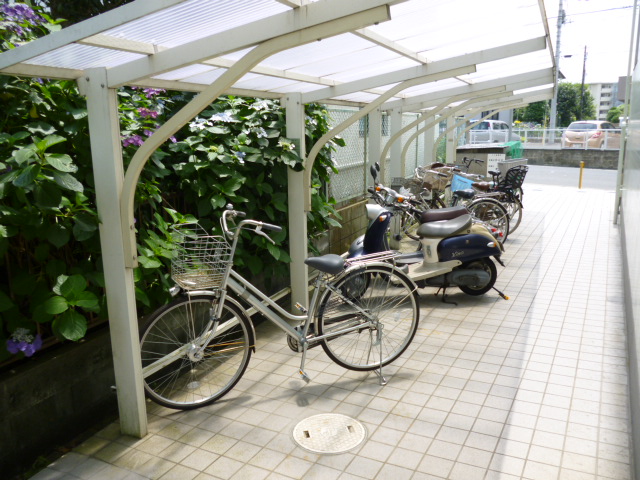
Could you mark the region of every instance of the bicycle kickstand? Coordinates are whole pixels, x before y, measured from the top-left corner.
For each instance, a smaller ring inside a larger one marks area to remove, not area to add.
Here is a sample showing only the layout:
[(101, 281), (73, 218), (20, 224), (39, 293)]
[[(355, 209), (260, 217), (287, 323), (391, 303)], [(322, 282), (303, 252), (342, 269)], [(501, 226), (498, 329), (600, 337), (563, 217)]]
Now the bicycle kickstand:
[(374, 371), (379, 378), (380, 385), (383, 386), (387, 384), (388, 380), (384, 376), (382, 370), (382, 363), (383, 359), (382, 357), (383, 353), (382, 336), (382, 332), (383, 326), (380, 324), (378, 324), (376, 337), (377, 336), (375, 344), (379, 346), (380, 359), (379, 368)]
[(304, 382), (308, 384), (311, 380), (307, 373), (304, 371), (304, 367), (308, 345), (309, 345), (307, 341), (303, 341), (302, 348), (302, 355), (301, 362), (299, 370), (299, 374), (301, 378)]

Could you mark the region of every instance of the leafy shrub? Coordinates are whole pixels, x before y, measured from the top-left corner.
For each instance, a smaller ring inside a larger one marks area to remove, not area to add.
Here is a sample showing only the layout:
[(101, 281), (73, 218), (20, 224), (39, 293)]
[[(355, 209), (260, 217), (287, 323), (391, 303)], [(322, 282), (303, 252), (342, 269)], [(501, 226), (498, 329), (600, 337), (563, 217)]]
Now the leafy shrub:
[[(25, 339), (48, 341), (53, 338), (80, 340), (89, 326), (107, 320), (93, 173), (91, 162), (86, 103), (73, 82), (0, 76), (0, 318), (0, 345), (8, 345), (12, 351), (25, 351)], [(284, 226), (284, 232), (274, 235), (275, 246), (256, 235), (245, 238), (235, 264), (253, 276), (268, 280), (288, 278), (287, 205), (287, 168), (301, 169), (301, 162), (291, 140), (284, 137), (284, 112), (276, 101), (230, 97), (221, 98), (152, 155), (141, 177), (136, 193), (136, 222), (140, 267), (134, 271), (139, 316), (167, 301), (170, 224), (196, 218), (208, 229), (217, 229), (217, 219), (227, 202), (246, 212), (248, 216)], [(126, 165), (142, 141), (193, 95), (154, 89), (122, 88), (119, 93), (123, 154)], [(19, 42), (56, 28), (56, 22), (23, 6), (15, 10), (0, 9), (0, 24), (5, 36), (3, 49), (12, 48)], [(333, 144), (324, 148), (314, 166), (313, 212), (309, 214), (309, 239), (323, 232), (334, 221), (333, 199), (327, 198), (323, 186), (332, 167), (331, 156)], [(307, 142), (309, 146), (328, 130), (328, 113), (320, 105), (307, 106)], [(0, 362), (11, 353), (0, 347)]]

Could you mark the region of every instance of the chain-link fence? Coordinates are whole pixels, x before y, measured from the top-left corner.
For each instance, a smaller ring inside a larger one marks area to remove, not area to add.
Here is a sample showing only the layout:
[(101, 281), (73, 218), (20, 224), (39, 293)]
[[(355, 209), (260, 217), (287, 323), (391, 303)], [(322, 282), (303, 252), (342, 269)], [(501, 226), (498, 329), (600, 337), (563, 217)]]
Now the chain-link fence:
[[(345, 141), (346, 147), (338, 147), (333, 159), (340, 174), (332, 174), (328, 192), (340, 203), (366, 194), (366, 186), (372, 183), (369, 173), (367, 161), (373, 162), (378, 159), (368, 159), (369, 139), (368, 130), (369, 126), (368, 117), (365, 116), (343, 131), (340, 135)], [(406, 154), (404, 168), (403, 177), (410, 177), (417, 166), (424, 164), (425, 153), (424, 148), (424, 135), (420, 134), (411, 144)], [(333, 127), (343, 122), (357, 112), (356, 108), (341, 107), (331, 107), (329, 111), (331, 119), (330, 126)], [(390, 138), (390, 120), (388, 115), (382, 115), (382, 121), (381, 150)], [(418, 114), (404, 114), (402, 120), (403, 127), (418, 119)], [(401, 145), (404, 145), (420, 126), (419, 125), (402, 134)], [(390, 179), (390, 167), (389, 162), (384, 162), (383, 168), (384, 178)]]

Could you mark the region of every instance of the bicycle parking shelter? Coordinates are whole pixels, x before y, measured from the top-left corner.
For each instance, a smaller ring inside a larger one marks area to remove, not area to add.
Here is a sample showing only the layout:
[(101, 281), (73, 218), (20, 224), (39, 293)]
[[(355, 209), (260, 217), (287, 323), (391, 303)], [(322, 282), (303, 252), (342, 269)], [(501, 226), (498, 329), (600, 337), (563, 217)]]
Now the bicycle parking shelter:
[[(553, 97), (554, 59), (543, 0), (498, 0), (489, 5), (475, 0), (317, 0), (138, 0), (1, 54), (0, 69), (1, 74), (76, 80), (87, 101), (100, 230), (121, 427), (121, 432), (142, 438), (148, 431), (141, 370), (133, 275), (137, 261), (132, 202), (138, 178), (148, 158), (162, 143), (222, 94), (280, 99), (286, 110), (287, 137), (295, 140), (306, 166), (303, 172), (289, 172), (289, 216), (292, 300), (306, 304), (308, 271), (303, 261), (307, 255), (306, 213), (310, 208), (310, 168), (323, 145), (350, 125), (368, 114), (370, 143), (368, 163), (390, 159), (390, 177), (399, 176), (408, 144), (446, 118), (450, 137), (458, 117), (514, 108)], [(139, 148), (126, 172), (123, 167), (116, 90), (123, 85), (199, 92), (198, 96), (162, 126)], [(318, 141), (304, 158), (304, 105), (312, 102), (356, 106), (360, 109)], [(390, 115), (391, 137), (385, 145), (381, 142), (382, 111)], [(402, 127), (402, 112), (419, 112), (420, 116), (410, 127)], [(418, 129), (403, 144), (403, 134), (410, 128)], [(431, 133), (427, 153), (437, 145)], [(450, 159), (454, 156), (453, 141), (447, 142)]]

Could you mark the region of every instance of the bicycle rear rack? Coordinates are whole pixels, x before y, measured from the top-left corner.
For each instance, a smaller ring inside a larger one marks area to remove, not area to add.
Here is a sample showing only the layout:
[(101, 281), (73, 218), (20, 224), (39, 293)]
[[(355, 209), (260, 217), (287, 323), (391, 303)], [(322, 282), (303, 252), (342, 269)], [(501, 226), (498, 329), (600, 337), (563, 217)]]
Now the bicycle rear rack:
[[(369, 254), (353, 258), (345, 259), (345, 265), (348, 267), (356, 265), (363, 265), (368, 263), (379, 262), (388, 262), (398, 257), (400, 253), (396, 251), (386, 251)], [(395, 261), (390, 263), (395, 265)]]

